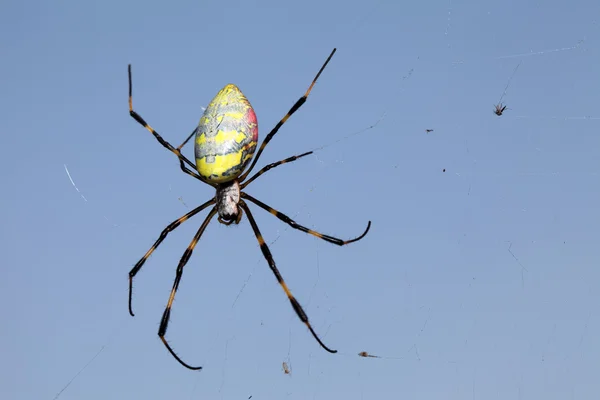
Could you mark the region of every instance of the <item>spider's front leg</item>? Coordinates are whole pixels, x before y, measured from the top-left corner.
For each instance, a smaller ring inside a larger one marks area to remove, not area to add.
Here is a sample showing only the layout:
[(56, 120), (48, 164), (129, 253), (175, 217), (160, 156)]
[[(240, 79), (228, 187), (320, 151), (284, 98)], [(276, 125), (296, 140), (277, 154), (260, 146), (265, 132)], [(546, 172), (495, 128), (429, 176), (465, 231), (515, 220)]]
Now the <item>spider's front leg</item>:
[(300, 320), (304, 323), (321, 347), (330, 353), (337, 353), (337, 351), (326, 346), (314, 330), (310, 323), (307, 315), (288, 287), (277, 267), (272, 255), (247, 204), (242, 200), (240, 200), (240, 208), (244, 209), (264, 257), (269, 265), (278, 282), (284, 291), (292, 307)]
[(134, 316), (132, 308), (132, 302), (133, 280), (137, 274), (151, 255), (165, 239), (169, 233), (173, 231), (183, 223), (209, 206), (215, 203), (215, 199), (212, 199), (197, 207), (171, 223), (162, 231), (158, 238), (152, 246), (138, 262), (134, 266), (129, 273), (129, 299), (128, 303), (130, 316)]
[(217, 208), (213, 207), (182, 256), (178, 265), (175, 279), (169, 298), (168, 302), (162, 317), (158, 332), (160, 338), (170, 353), (180, 364), (189, 369), (198, 370), (203, 367), (193, 367), (183, 361), (172, 349), (165, 338), (170, 317), (171, 310), (175, 295), (180, 283), (184, 267), (190, 259), (194, 249), (207, 226), (217, 212)]

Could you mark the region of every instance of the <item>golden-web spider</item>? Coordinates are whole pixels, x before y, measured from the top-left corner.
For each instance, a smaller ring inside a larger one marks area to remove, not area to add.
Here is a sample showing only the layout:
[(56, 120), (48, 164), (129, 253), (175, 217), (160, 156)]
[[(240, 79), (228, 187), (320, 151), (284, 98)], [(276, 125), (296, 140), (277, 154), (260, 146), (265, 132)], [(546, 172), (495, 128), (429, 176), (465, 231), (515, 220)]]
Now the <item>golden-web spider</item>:
[[(183, 172), (213, 187), (216, 191), (215, 196), (171, 223), (162, 231), (157, 240), (129, 272), (129, 312), (133, 317), (132, 302), (132, 285), (133, 279), (149, 257), (168, 235), (184, 222), (208, 207), (212, 207), (179, 261), (173, 286), (158, 329), (158, 335), (172, 356), (185, 367), (194, 370), (203, 368), (191, 366), (183, 361), (172, 349), (165, 338), (172, 306), (184, 269), (204, 231), (213, 217), (217, 214), (219, 222), (228, 225), (240, 222), (245, 212), (265, 258), (274, 275), (283, 289), (298, 317), (308, 328), (318, 343), (327, 351), (331, 353), (338, 352), (326, 346), (313, 329), (305, 312), (288, 287), (280, 273), (246, 201), (250, 202), (270, 213), (293, 228), (307, 233), (334, 244), (341, 246), (360, 240), (368, 233), (371, 224), (371, 220), (362, 234), (354, 239), (344, 240), (317, 232), (300, 225), (284, 214), (242, 191), (253, 181), (271, 169), (309, 155), (312, 151), (290, 157), (265, 166), (250, 178), (246, 179), (256, 164), (266, 146), (281, 127), (306, 101), (317, 80), (335, 53), (334, 49), (313, 80), (305, 94), (297, 100), (287, 113), (266, 136), (248, 169), (246, 167), (252, 159), (257, 146), (258, 136), (258, 127), (256, 115), (250, 103), (237, 86), (229, 83), (215, 96), (204, 112), (197, 127), (181, 145), (176, 148), (166, 141), (132, 108), (132, 89), (131, 64), (128, 68), (129, 84), (129, 110), (131, 117), (153, 134), (159, 143), (177, 156)], [(195, 134), (195, 164), (181, 153), (181, 149)]]

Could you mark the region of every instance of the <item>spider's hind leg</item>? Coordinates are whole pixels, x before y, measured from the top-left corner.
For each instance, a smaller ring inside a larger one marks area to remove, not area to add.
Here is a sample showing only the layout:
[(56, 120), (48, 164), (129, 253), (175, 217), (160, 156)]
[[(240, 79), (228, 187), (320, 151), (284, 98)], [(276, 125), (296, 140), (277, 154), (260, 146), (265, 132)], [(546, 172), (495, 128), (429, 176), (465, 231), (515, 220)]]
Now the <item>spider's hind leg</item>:
[[(203, 179), (195, 170), (195, 165), (181, 153), (181, 149), (193, 134), (195, 130), (181, 146), (177, 148), (175, 148), (168, 142), (143, 119), (137, 112), (133, 110), (132, 99), (132, 82), (131, 63), (128, 67), (129, 89), (129, 110), (130, 116), (151, 133), (161, 145), (176, 155), (180, 162), (181, 169), (187, 174), (205, 183), (210, 184)], [(186, 164), (194, 169), (188, 168), (185, 164)]]

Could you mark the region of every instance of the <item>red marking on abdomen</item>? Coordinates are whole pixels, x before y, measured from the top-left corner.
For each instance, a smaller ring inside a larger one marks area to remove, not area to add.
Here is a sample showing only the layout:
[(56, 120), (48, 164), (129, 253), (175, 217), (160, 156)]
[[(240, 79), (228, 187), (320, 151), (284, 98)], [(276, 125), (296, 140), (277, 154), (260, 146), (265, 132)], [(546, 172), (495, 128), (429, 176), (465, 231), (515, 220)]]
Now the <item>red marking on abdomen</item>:
[(255, 113), (252, 107), (250, 107), (247, 112), (244, 118), (249, 125), (252, 124), (253, 126), (251, 130), (252, 136), (252, 141), (257, 143), (258, 139), (258, 127), (257, 118)]

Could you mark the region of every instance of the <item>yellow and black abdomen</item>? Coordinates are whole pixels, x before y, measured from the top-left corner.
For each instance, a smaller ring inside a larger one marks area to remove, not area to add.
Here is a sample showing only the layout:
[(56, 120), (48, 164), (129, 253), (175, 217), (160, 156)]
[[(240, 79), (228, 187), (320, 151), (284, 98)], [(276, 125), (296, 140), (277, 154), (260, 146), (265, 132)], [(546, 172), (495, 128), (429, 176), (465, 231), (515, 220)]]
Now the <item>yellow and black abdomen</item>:
[(209, 182), (214, 183), (221, 183), (233, 180), (239, 176), (253, 156), (258, 140), (258, 127), (256, 115), (250, 103), (238, 87), (232, 84), (227, 84), (213, 99), (205, 111), (196, 130), (195, 143), (195, 149), (196, 167), (199, 174)]

